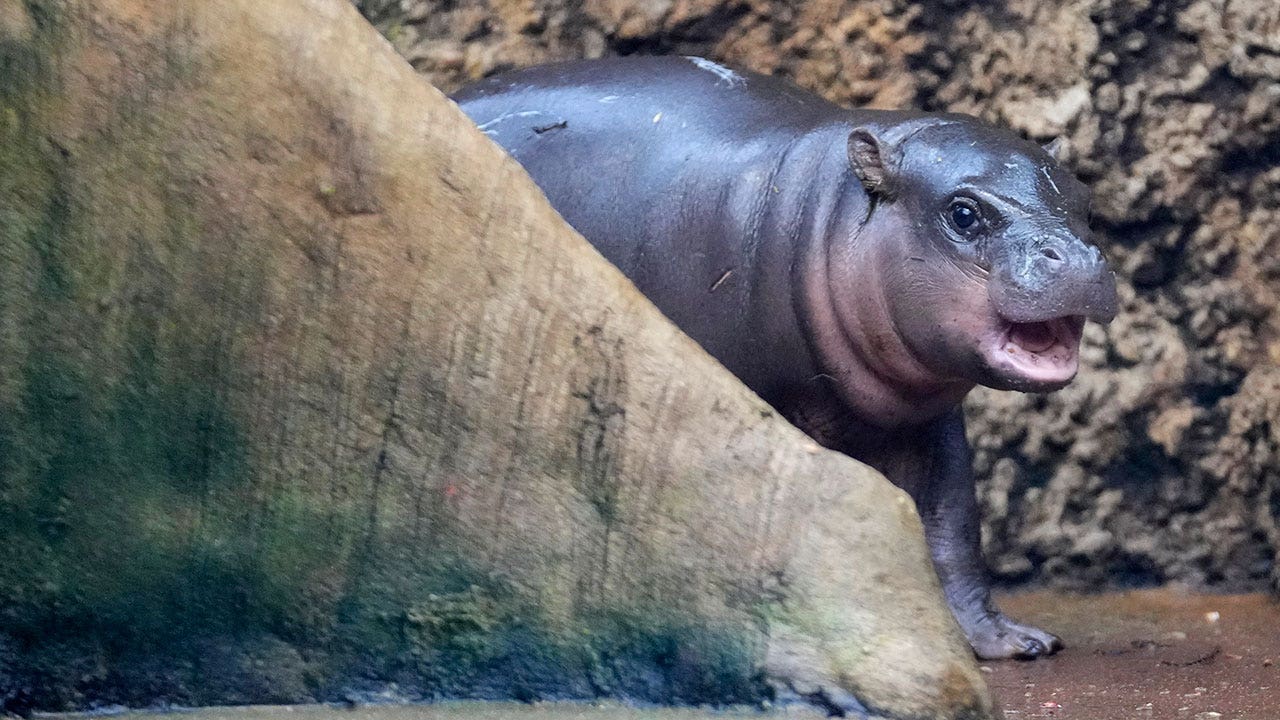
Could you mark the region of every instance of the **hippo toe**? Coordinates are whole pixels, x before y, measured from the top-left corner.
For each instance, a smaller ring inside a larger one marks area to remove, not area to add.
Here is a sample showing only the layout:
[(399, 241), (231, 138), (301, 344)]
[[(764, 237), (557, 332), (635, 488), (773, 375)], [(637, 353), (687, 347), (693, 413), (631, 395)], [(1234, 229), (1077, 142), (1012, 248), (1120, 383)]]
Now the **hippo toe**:
[(1028, 660), (1055, 653), (1063, 648), (1062, 640), (1053, 634), (1032, 626), (1021, 624), (998, 612), (985, 614), (976, 621), (968, 624), (962, 623), (963, 628), (976, 655), (983, 660), (1010, 659)]

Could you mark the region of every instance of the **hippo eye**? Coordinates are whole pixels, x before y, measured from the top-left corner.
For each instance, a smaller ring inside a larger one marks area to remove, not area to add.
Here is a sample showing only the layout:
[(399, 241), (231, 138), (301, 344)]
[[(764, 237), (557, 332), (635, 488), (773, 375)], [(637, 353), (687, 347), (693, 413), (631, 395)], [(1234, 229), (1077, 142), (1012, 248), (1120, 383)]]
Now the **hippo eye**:
[(981, 219), (977, 203), (967, 198), (958, 198), (953, 200), (949, 208), (949, 215), (950, 221), (954, 228), (964, 234), (970, 233), (979, 226)]

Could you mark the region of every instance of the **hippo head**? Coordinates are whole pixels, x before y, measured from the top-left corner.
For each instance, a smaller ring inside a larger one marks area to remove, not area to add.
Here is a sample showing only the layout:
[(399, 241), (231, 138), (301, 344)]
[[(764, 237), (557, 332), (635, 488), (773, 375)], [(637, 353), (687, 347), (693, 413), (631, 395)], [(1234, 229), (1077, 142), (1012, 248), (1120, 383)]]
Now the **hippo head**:
[(877, 238), (875, 259), (881, 303), (902, 342), (919, 363), (942, 380), (975, 382), (994, 388), (1039, 392), (1061, 388), (1076, 375), (1082, 327), (1087, 320), (1108, 323), (1118, 311), (1115, 279), (1100, 252), (1089, 241), (1087, 188), (1055, 161), (1052, 151), (966, 116), (949, 115), (852, 130), (847, 148), (853, 171), (871, 197), (871, 209), (860, 232)]

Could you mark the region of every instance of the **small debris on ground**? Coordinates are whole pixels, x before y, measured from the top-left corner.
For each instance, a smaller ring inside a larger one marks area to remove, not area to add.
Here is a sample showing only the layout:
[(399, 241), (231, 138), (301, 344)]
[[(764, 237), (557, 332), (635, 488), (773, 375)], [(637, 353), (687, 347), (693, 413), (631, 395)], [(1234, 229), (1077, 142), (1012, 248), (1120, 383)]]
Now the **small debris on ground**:
[(1021, 620), (1049, 629), (1063, 637), (1067, 649), (1032, 663), (992, 662), (981, 666), (997, 706), (1007, 718), (1049, 718), (1063, 720), (1280, 720), (1280, 671), (1280, 632), (1280, 605), (1265, 595), (1202, 595), (1175, 589), (1156, 589), (1094, 595), (1077, 595), (1043, 592), (1006, 596), (999, 601), (1003, 609)]

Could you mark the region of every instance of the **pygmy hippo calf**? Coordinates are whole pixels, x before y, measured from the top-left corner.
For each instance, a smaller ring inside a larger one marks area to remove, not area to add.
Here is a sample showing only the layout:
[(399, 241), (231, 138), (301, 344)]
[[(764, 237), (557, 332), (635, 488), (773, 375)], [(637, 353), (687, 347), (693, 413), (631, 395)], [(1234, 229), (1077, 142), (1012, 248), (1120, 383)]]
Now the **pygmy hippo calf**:
[(776, 409), (821, 443), (875, 467), (915, 499), (947, 601), (979, 658), (1035, 657), (1058, 650), (1061, 640), (1048, 632), (1013, 621), (994, 606), (980, 551), (978, 509), (960, 402), (975, 385), (1037, 393), (1064, 387), (1075, 375), (1084, 322), (1109, 322), (1118, 308), (1114, 277), (1098, 250), (1088, 243), (1086, 188), (1041, 147), (964, 115), (843, 109), (775, 78), (738, 72), (699, 58), (631, 58), (544, 66), (492, 77), (461, 91), (454, 98), (471, 118), (525, 167), (559, 212), (672, 320)]

